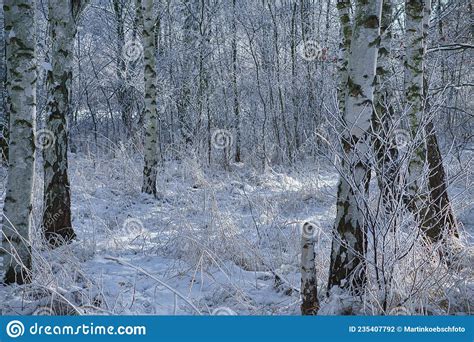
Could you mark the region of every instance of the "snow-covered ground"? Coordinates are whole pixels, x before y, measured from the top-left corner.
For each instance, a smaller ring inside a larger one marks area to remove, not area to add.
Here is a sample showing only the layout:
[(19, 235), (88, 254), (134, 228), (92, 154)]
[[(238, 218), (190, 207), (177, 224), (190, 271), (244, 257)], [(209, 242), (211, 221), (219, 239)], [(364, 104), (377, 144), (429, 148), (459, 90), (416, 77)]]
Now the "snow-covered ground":
[[(51, 297), (86, 314), (207, 314), (299, 315), (299, 258), (302, 221), (313, 221), (320, 229), (316, 248), (320, 298), (325, 296), (331, 239), (330, 234), (335, 215), (335, 199), (338, 175), (325, 161), (316, 161), (284, 171), (276, 169), (265, 172), (253, 171), (245, 165), (232, 165), (229, 171), (204, 169), (193, 159), (165, 164), (159, 174), (159, 200), (141, 194), (141, 157), (120, 148), (113, 158), (88, 156), (73, 154), (70, 161), (70, 179), (72, 183), (74, 227), (79, 238), (70, 245), (50, 251), (37, 242), (34, 249), (35, 280), (30, 286), (4, 288), (4, 314), (30, 314), (40, 307), (50, 305)], [(439, 307), (450, 313), (472, 313), (474, 286), (472, 264), (458, 275), (445, 277), (442, 283), (422, 291), (432, 291), (438, 302), (420, 302), (422, 297), (415, 297), (409, 307), (429, 313), (442, 313)], [(465, 228), (474, 227), (473, 190), (467, 185), (472, 179), (465, 175), (458, 179), (454, 190), (456, 211)], [(41, 178), (38, 172), (35, 215), (35, 224), (39, 228), (41, 188)], [(331, 313), (337, 304), (323, 302), (323, 313)], [(378, 308), (369, 304), (363, 311), (368, 314), (380, 313)], [(64, 307), (55, 305), (55, 313), (66, 313)]]

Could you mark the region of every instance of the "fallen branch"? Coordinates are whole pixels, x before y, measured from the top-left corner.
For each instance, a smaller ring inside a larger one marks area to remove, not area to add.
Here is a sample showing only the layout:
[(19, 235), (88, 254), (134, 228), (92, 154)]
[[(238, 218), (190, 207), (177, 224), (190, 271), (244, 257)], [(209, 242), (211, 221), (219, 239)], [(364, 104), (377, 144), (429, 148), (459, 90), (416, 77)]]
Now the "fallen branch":
[(438, 51), (446, 51), (461, 50), (470, 49), (474, 48), (474, 45), (466, 44), (460, 44), (462, 43), (457, 44), (455, 43), (456, 44), (451, 44), (445, 45), (429, 48), (427, 49), (427, 53)]

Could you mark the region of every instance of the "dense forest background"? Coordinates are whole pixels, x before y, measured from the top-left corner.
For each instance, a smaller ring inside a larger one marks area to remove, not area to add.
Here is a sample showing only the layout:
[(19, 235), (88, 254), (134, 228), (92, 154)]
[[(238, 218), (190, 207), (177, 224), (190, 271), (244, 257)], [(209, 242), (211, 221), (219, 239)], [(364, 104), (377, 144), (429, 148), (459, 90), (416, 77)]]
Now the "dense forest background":
[(16, 0), (4, 0), (0, 26), (0, 90), (3, 212), (2, 245), (4, 284), (0, 288), (2, 314), (471, 314), (474, 296), (473, 207), (472, 165), (474, 129), (472, 90), (474, 4), (466, 0), (367, 0), (135, 0)]

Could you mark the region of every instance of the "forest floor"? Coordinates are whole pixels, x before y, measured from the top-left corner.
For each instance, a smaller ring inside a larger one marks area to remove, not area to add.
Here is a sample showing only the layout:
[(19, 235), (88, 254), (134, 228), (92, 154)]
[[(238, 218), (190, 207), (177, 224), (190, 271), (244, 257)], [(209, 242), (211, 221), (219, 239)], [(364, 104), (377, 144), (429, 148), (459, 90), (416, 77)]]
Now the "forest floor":
[[(72, 186), (73, 225), (79, 238), (70, 245), (51, 251), (38, 242), (34, 246), (36, 277), (31, 285), (4, 289), (5, 314), (31, 314), (39, 307), (48, 305), (51, 297), (64, 301), (88, 314), (195, 314), (199, 311), (204, 314), (299, 315), (299, 258), (302, 221), (313, 221), (320, 229), (317, 241), (317, 267), (321, 298), (325, 295), (331, 241), (330, 232), (335, 216), (335, 206), (338, 174), (326, 161), (315, 161), (284, 171), (275, 169), (262, 173), (240, 165), (232, 165), (230, 171), (205, 170), (192, 160), (165, 165), (158, 178), (159, 199), (140, 194), (142, 176), (140, 157), (119, 149), (114, 158), (96, 158), (92, 155), (70, 155), (70, 179)], [(472, 264), (460, 276), (444, 278), (444, 284), (432, 291), (438, 293), (438, 304), (416, 297), (413, 304), (426, 313), (472, 313), (474, 286)], [(469, 172), (457, 178), (452, 188), (453, 206), (466, 232), (474, 232), (474, 190)], [(39, 228), (41, 189), (41, 177), (38, 173), (35, 214), (35, 225)], [(337, 312), (335, 303), (323, 303), (322, 313), (329, 314)], [(363, 309), (368, 314), (380, 313), (379, 308), (369, 305)], [(465, 238), (466, 248), (472, 249), (473, 239)]]

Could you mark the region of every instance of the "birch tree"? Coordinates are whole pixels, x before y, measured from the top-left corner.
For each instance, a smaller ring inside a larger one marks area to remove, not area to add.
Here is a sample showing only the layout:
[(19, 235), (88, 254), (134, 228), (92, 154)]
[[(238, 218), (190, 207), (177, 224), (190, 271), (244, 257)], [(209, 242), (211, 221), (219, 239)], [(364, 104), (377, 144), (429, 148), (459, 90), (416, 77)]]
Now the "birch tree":
[[(446, 175), (443, 163), (443, 160), (437, 137), (437, 133), (433, 122), (433, 118), (429, 118), (426, 124), (425, 129), (427, 156), (427, 161), (429, 169), (428, 180), (428, 184), (430, 191), (430, 202), (433, 207), (433, 211), (436, 213), (432, 222), (436, 226), (432, 228), (437, 234), (437, 239), (442, 239), (449, 236), (458, 237), (459, 235), (458, 227), (456, 218), (452, 208), (448, 193)], [(424, 40), (427, 40), (431, 15), (431, 1), (426, 0), (424, 5), (423, 28)], [(428, 92), (428, 85), (426, 71), (424, 69), (424, 91), (426, 95)], [(425, 95), (425, 104), (428, 111), (430, 103)], [(427, 43), (425, 43), (424, 56), (426, 55)], [(426, 69), (426, 64), (423, 68)]]
[(236, 139), (235, 143), (236, 147), (234, 161), (237, 162), (241, 162), (241, 119), (238, 88), (237, 79), (237, 28), (236, 21), (237, 23), (236, 12), (236, 0), (232, 0), (232, 43), (231, 47), (232, 53), (232, 80), (233, 102), (233, 107), (235, 119), (236, 131)]
[[(3, 52), (0, 57), (0, 163), (7, 165), (8, 163), (8, 143), (9, 117), (7, 108), (6, 79), (6, 62), (5, 55)], [(0, 17), (0, 51), (5, 51), (6, 41), (5, 33), (5, 29), (4, 14), (2, 13)]]
[(343, 150), (340, 181), (338, 186), (337, 203), (337, 212), (333, 236), (328, 287), (329, 292), (335, 287), (351, 288), (355, 293), (359, 293), (366, 280), (366, 265), (365, 256), (367, 245), (366, 233), (367, 229), (367, 223), (364, 218), (364, 209), (359, 198), (365, 195), (368, 190), (370, 171), (369, 159), (371, 118), (373, 110), (373, 96), (376, 72), (379, 32), (379, 22), (382, 4), (380, 0), (357, 0), (354, 20), (348, 67), (347, 91), (343, 120), (345, 125), (342, 134), (341, 143)]
[(315, 260), (315, 252), (316, 228), (312, 223), (304, 222), (302, 229), (301, 250), (301, 295), (302, 299), (301, 310), (302, 315), (316, 315), (319, 308), (319, 303), (317, 289), (317, 278)]
[[(409, 163), (407, 191), (408, 195), (408, 207), (415, 215), (421, 228), (429, 239), (434, 242), (442, 240), (445, 236), (445, 230), (456, 235), (457, 231), (455, 218), (451, 208), (447, 192), (445, 174), (432, 120), (427, 114), (426, 105), (426, 95), (427, 87), (424, 74), (425, 68), (424, 61), (427, 48), (427, 39), (431, 9), (431, 0), (406, 0), (405, 5), (406, 19), (406, 57), (404, 65), (405, 75), (405, 97), (408, 108), (408, 114), (412, 139), (416, 148)], [(425, 182), (422, 176), (428, 167), (428, 182)]]
[(428, 232), (428, 214), (425, 210), (428, 206), (427, 190), (426, 185), (422, 184), (423, 178), (419, 175), (423, 175), (426, 156), (426, 151), (423, 139), (420, 136), (420, 124), (423, 117), (424, 110), (423, 93), (423, 61), (424, 49), (423, 24), (424, 0), (405, 0), (406, 52), (404, 64), (405, 80), (405, 97), (408, 108), (408, 117), (410, 121), (410, 129), (413, 142), (416, 146), (409, 163), (409, 175), (407, 180), (408, 204), (411, 211), (417, 215), (423, 229)]
[(34, 182), (35, 142), (36, 90), (36, 80), (37, 76), (36, 63), (35, 1), (30, 0), (4, 0), (6, 48), (7, 82), (8, 102), (7, 106), (10, 116), (9, 163), (5, 202), (3, 210), (3, 227), (1, 256), (3, 256), (4, 280), (6, 284), (15, 283), (22, 284), (30, 280), (31, 261), (30, 240), (29, 236), (32, 225), (33, 187)]
[(380, 34), (381, 36), (377, 65), (377, 79), (374, 96), (374, 105), (373, 126), (374, 134), (373, 145), (376, 158), (376, 167), (378, 183), (382, 198), (384, 208), (389, 215), (398, 197), (398, 172), (397, 168), (398, 152), (396, 144), (391, 133), (394, 127), (393, 120), (394, 111), (392, 101), (394, 94), (391, 83), (392, 74), (391, 57), (392, 31), (393, 15), (392, 0), (385, 0), (382, 7), (381, 30)]
[(436, 237), (438, 240), (443, 238), (443, 234), (454, 237), (459, 237), (458, 224), (451, 203), (448, 192), (446, 180), (446, 173), (443, 164), (443, 160), (439, 146), (435, 128), (432, 120), (430, 120), (425, 127), (427, 150), (427, 160), (429, 167), (428, 183), (430, 190), (430, 196), (431, 204), (434, 206), (436, 214), (433, 218), (434, 230), (437, 235)]
[(337, 5), (340, 27), (340, 37), (338, 63), (338, 75), (339, 79), (338, 98), (339, 109), (341, 113), (344, 113), (345, 99), (347, 79), (347, 64), (349, 59), (350, 45), (351, 44), (352, 28), (350, 14), (351, 3), (350, 0), (338, 0)]
[(153, 6), (153, 0), (142, 0), (143, 30), (144, 69), (145, 93), (144, 124), (145, 122), (145, 139), (144, 143), (145, 149), (144, 158), (143, 181), (142, 192), (156, 196), (157, 192), (156, 186), (158, 157), (158, 134), (157, 127), (158, 123), (156, 77), (156, 60), (155, 33), (155, 20)]
[(51, 66), (47, 73), (47, 86), (48, 100), (46, 108), (47, 115), (45, 137), (50, 142), (43, 146), (44, 172), (44, 194), (43, 227), (45, 238), (53, 246), (75, 238), (75, 234), (72, 227), (71, 210), (71, 197), (70, 184), (68, 176), (68, 117), (71, 112), (71, 91), (75, 35), (77, 31), (77, 23), (80, 15), (89, 1), (85, 0), (49, 0), (49, 15), (51, 46)]

